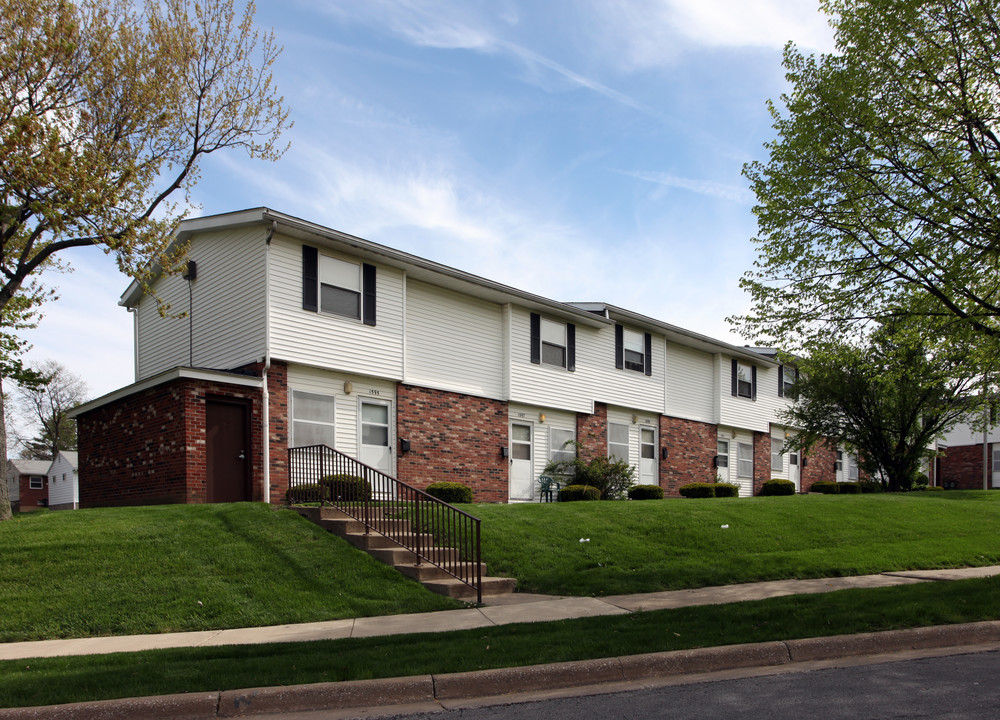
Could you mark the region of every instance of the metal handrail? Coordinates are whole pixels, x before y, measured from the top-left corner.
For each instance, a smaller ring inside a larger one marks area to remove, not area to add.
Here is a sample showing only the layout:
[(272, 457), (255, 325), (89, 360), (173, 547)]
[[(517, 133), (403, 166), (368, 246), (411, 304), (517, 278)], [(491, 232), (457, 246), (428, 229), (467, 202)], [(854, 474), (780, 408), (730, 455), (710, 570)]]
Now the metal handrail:
[(363, 524), (367, 534), (373, 531), (414, 553), (417, 565), (427, 562), (477, 591), (477, 604), (482, 602), (481, 544), (480, 519), (332, 448), (325, 445), (289, 448), (289, 475), (288, 498), (289, 504), (318, 502), (322, 505), (329, 504)]

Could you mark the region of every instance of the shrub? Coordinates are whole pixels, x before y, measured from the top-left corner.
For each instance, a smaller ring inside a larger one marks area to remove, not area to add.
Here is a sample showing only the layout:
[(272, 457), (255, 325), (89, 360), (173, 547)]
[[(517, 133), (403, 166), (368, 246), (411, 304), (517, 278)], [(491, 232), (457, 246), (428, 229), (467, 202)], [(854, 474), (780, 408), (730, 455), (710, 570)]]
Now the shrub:
[(716, 497), (739, 497), (739, 486), (735, 484), (722, 482), (723, 483), (716, 483), (714, 488)]
[(840, 483), (839, 494), (859, 494), (863, 491), (858, 482), (846, 482), (844, 483)]
[(825, 494), (839, 494), (841, 483), (830, 481), (820, 481), (812, 483), (811, 492), (815, 492)]
[(566, 486), (559, 491), (559, 502), (585, 501), (596, 501), (601, 499), (601, 493), (599, 489), (593, 486), (576, 484)]
[(880, 482), (874, 481), (859, 481), (858, 484), (863, 494), (875, 493), (879, 493), (883, 492), (883, 488)]
[[(614, 460), (605, 456), (597, 456), (586, 462), (577, 455), (570, 461), (552, 461), (543, 469), (543, 474), (569, 477), (573, 477), (573, 484), (590, 486), (599, 489), (601, 499), (616, 499), (623, 496), (634, 480), (634, 469), (626, 460)], [(573, 442), (578, 452), (581, 446), (580, 442)]]
[(679, 491), (682, 496), (690, 498), (702, 498), (715, 497), (716, 483), (709, 483), (697, 482), (684, 485), (679, 488)]
[(320, 486), (314, 482), (307, 484), (303, 484), (290, 487), (286, 490), (286, 498), (289, 504), (298, 504), (310, 502), (320, 502)]
[(326, 492), (326, 499), (334, 501), (338, 500), (347, 502), (371, 500), (371, 487), (367, 480), (361, 477), (347, 474), (336, 474), (323, 477), (322, 484)]
[(628, 488), (628, 498), (634, 500), (649, 500), (662, 499), (664, 495), (662, 488), (656, 485), (636, 485)]
[(473, 503), (473, 493), (472, 489), (462, 483), (441, 481), (433, 483), (426, 488), (426, 493), (449, 504), (462, 503)]
[(795, 486), (794, 482), (787, 480), (774, 478), (763, 483), (761, 490), (761, 495), (766, 496), (774, 496), (793, 495), (795, 492)]

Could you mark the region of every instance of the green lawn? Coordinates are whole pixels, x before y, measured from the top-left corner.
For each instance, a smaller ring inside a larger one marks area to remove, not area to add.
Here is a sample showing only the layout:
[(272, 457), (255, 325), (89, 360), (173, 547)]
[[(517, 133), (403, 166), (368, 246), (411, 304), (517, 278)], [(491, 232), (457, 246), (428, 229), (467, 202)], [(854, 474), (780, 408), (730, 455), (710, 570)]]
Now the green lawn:
[(433, 594), (291, 511), (253, 503), (226, 505), (198, 505), (24, 513), (0, 525), (0, 607), (0, 641), (152, 633), (279, 624), (448, 609), (462, 604)]
[(741, 603), (532, 624), (511, 625), (445, 633), (280, 644), (178, 649), (107, 655), (0, 662), (0, 708), (128, 697), (441, 673), (587, 659), (751, 642), (760, 642), (995, 619), (1000, 616), (996, 601), (1000, 588), (1000, 577), (986, 579), (931, 583), (778, 598)]
[(744, 499), (674, 499), (639, 502), (590, 502), (514, 505), (479, 505), (463, 507), (483, 519), (483, 552), (491, 574), (516, 576), (521, 591), (576, 595), (620, 594), (778, 579), (843, 576), (901, 570), (1000, 564), (1000, 493), (979, 491), (951, 491), (899, 494), (842, 496), (806, 495)]

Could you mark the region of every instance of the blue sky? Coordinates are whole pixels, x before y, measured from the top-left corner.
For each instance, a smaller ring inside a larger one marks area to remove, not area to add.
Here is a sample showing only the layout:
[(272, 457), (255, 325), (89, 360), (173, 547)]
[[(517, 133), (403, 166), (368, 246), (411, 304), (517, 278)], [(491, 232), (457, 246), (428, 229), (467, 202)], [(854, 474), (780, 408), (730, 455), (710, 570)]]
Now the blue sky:
[[(285, 136), (292, 146), (278, 163), (253, 162), (234, 152), (209, 158), (194, 196), (196, 215), (266, 206), (551, 298), (567, 301), (606, 301), (728, 342), (744, 342), (730, 333), (724, 317), (748, 308), (737, 281), (753, 262), (753, 197), (740, 173), (745, 162), (766, 157), (763, 144), (774, 136), (765, 103), (785, 90), (780, 51), (789, 39), (811, 53), (832, 50), (832, 33), (815, 0), (259, 0), (257, 24), (272, 28), (285, 49), (273, 73), (296, 125)], [(55, 359), (86, 380), (92, 398), (133, 382), (132, 317), (116, 303), (129, 282), (98, 249), (65, 254), (75, 272), (46, 276), (61, 298), (48, 306), (40, 327), (24, 335), (34, 344), (29, 360)]]

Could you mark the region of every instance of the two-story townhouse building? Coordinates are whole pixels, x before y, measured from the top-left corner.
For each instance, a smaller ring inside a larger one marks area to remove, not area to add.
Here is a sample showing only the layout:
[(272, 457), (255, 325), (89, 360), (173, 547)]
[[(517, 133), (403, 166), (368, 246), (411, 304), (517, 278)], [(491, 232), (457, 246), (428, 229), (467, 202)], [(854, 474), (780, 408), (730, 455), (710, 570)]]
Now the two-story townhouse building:
[(120, 301), (134, 316), (136, 383), (78, 408), (80, 506), (259, 499), (282, 502), (288, 481), (288, 448), (324, 443), (419, 488), (437, 480), (461, 481), (473, 488), (477, 501), (529, 501), (537, 498), (537, 479), (550, 459), (565, 457), (576, 441), (585, 455), (604, 454), (629, 459), (640, 483), (658, 484), (671, 494), (682, 484), (723, 476), (751, 496), (768, 477), (789, 477), (803, 490), (816, 479), (834, 479), (834, 453), (823, 448), (807, 459), (783, 451), (790, 430), (779, 423), (779, 412), (789, 400), (784, 391), (794, 371), (781, 366), (773, 352), (731, 345), (608, 304), (555, 301), (264, 208), (184, 221), (175, 240), (189, 245), (186, 272), (157, 276), (152, 298), (135, 282)]

